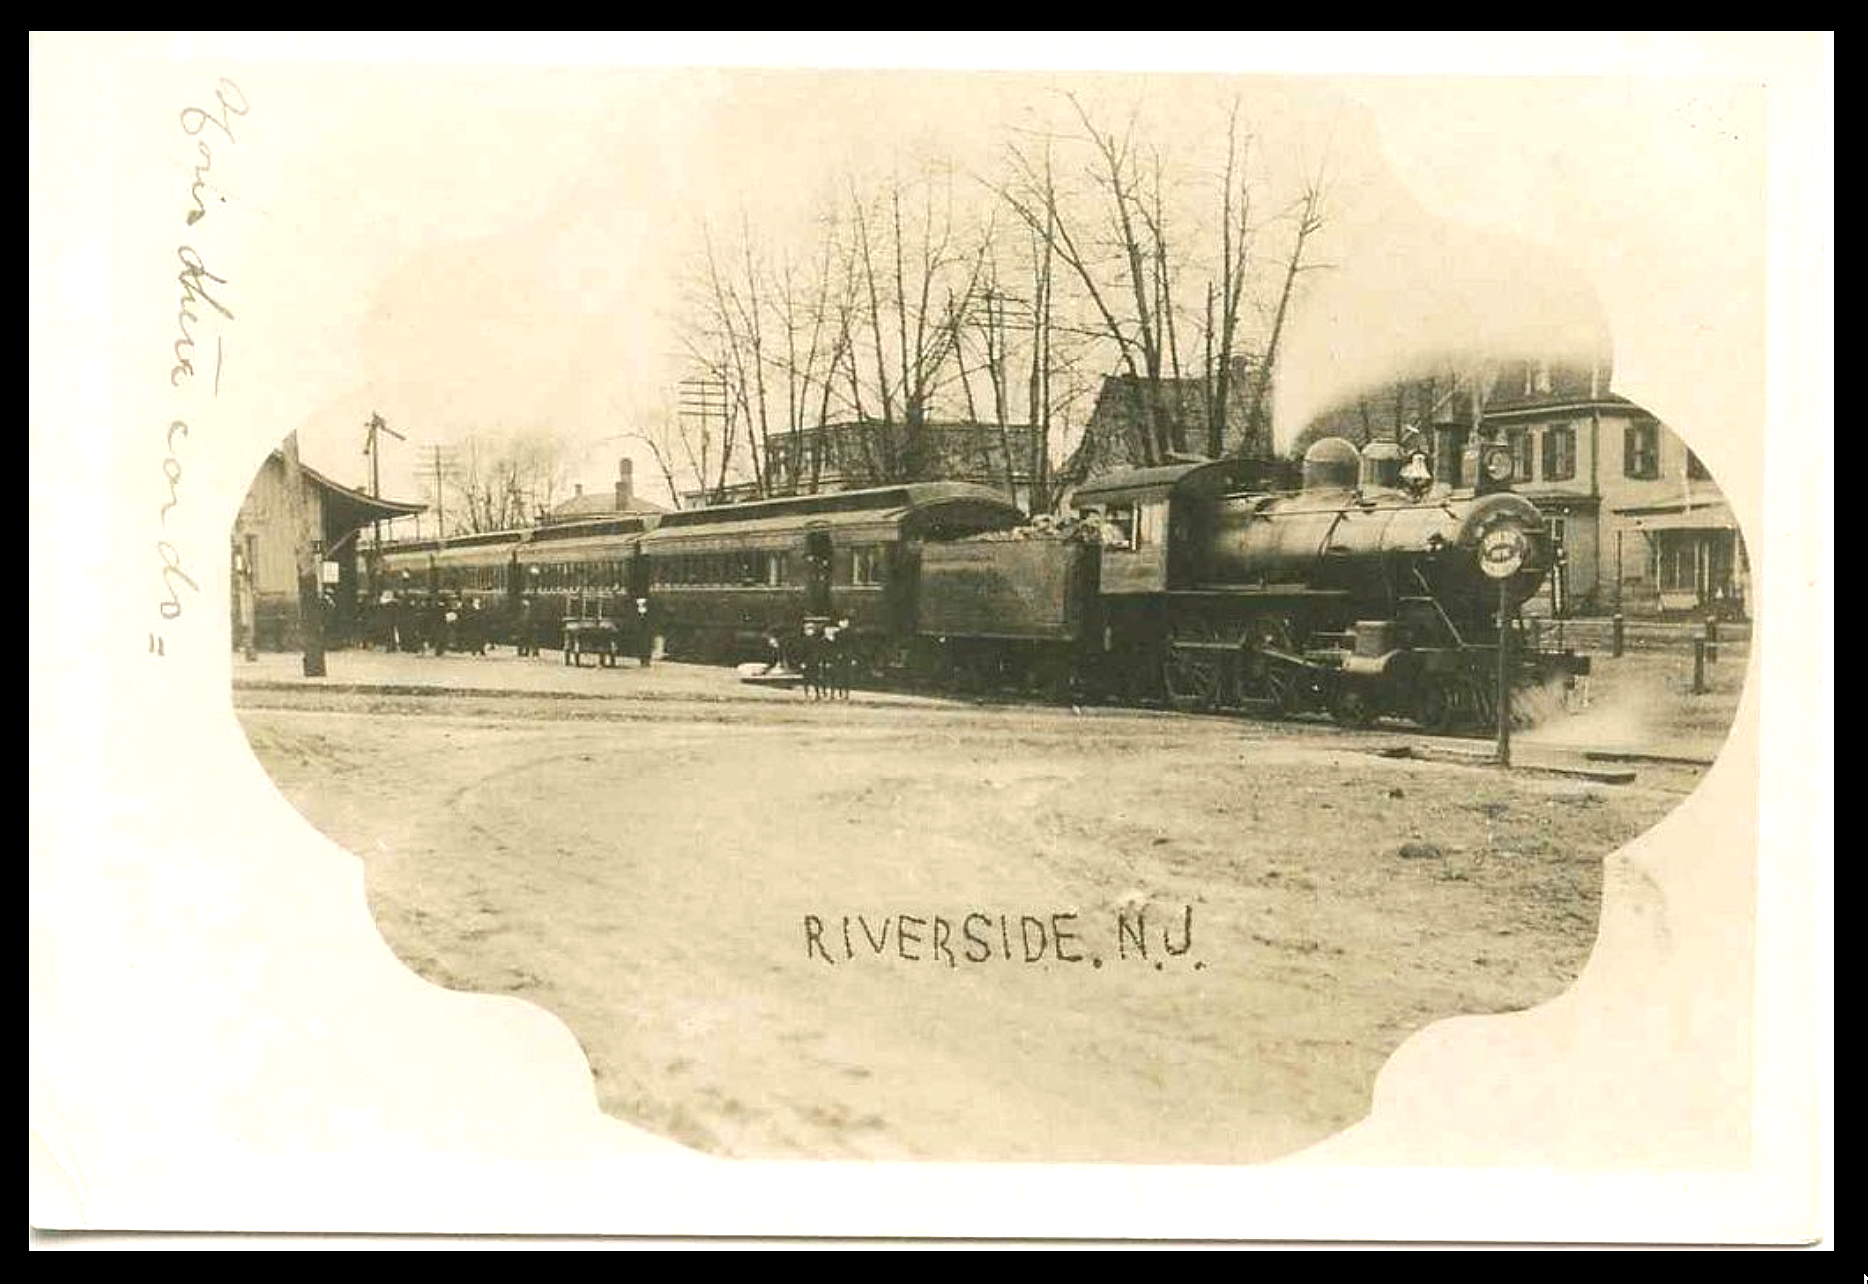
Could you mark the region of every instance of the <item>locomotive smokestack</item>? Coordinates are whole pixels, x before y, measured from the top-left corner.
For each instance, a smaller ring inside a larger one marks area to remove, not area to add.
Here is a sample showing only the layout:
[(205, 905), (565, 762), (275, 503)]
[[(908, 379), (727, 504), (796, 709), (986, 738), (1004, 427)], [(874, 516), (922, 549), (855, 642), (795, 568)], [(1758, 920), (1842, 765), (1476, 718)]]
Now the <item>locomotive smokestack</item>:
[(627, 458), (621, 458), (618, 467), (618, 477), (615, 483), (615, 508), (619, 511), (627, 510), (633, 499), (633, 462)]

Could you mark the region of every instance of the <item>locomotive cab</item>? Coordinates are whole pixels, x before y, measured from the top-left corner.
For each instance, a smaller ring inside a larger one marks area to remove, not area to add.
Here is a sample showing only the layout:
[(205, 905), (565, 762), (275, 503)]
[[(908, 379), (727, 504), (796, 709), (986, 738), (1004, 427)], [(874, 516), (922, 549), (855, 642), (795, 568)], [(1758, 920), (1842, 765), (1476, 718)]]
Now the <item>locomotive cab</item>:
[(1105, 531), (1098, 586), (1103, 595), (1134, 599), (1191, 586), (1204, 572), (1203, 550), (1210, 539), (1215, 502), (1237, 483), (1238, 461), (1224, 460), (1167, 465), (1122, 471), (1097, 478), (1079, 488), (1072, 501), (1079, 518), (1098, 517)]

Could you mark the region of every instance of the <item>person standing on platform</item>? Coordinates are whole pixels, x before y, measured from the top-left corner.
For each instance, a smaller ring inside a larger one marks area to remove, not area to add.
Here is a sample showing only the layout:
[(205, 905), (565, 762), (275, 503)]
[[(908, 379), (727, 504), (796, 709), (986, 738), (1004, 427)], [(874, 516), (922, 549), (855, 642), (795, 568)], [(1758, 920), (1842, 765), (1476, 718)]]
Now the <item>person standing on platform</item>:
[(850, 693), (851, 674), (855, 661), (850, 622), (847, 618), (840, 618), (831, 633), (829, 676), (832, 696), (837, 699), (848, 701)]
[(634, 621), (635, 641), (635, 653), (641, 667), (646, 669), (651, 666), (655, 639), (655, 628), (650, 609), (650, 601), (646, 598), (636, 598), (635, 603), (636, 616)]
[(806, 620), (803, 625), (800, 647), (800, 667), (803, 688), (809, 699), (816, 700), (822, 697), (822, 665), (824, 657), (824, 649), (816, 620)]
[(533, 597), (528, 594), (522, 596), (517, 623), (517, 652), (520, 657), (538, 655), (537, 636), (537, 607)]

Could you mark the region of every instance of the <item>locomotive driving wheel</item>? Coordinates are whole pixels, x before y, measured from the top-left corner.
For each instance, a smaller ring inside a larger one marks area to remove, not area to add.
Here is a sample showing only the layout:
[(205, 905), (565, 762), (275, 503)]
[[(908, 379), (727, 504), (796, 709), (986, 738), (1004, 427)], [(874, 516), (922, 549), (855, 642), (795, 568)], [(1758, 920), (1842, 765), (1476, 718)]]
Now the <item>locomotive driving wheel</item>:
[(1305, 676), (1286, 658), (1299, 654), (1289, 619), (1276, 616), (1262, 616), (1248, 622), (1241, 644), (1237, 682), (1240, 696), (1266, 701), (1273, 716), (1286, 719), (1301, 711), (1304, 704)]
[(1227, 702), (1230, 657), (1209, 626), (1201, 620), (1179, 622), (1171, 627), (1162, 669), (1163, 684), (1170, 702), (1177, 708), (1204, 711), (1214, 709)]
[(1454, 725), (1460, 702), (1446, 678), (1433, 675), (1423, 675), (1418, 681), (1411, 700), (1410, 716), (1422, 729), (1432, 734), (1442, 734)]
[(1339, 689), (1331, 703), (1331, 715), (1341, 726), (1354, 729), (1362, 729), (1372, 726), (1377, 716), (1377, 709), (1369, 693), (1356, 684), (1345, 682)]
[(1286, 666), (1274, 662), (1267, 665), (1261, 679), (1260, 685), (1265, 697), (1269, 701), (1273, 715), (1281, 719), (1289, 719), (1302, 711), (1303, 699), (1298, 674)]

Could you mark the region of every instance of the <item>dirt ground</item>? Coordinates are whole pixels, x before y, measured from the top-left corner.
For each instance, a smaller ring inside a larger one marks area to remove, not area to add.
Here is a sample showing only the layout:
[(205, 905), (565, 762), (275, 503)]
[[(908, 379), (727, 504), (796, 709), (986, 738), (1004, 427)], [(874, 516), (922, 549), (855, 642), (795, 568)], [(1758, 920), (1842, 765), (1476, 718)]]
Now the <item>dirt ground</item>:
[(370, 906), (389, 944), (418, 974), (447, 987), (524, 996), (562, 1018), (588, 1052), (604, 1109), (708, 1152), (730, 1156), (1213, 1163), (1267, 1160), (1328, 1136), (1365, 1114), (1375, 1074), (1401, 1039), (1440, 1017), (1528, 1008), (1571, 983), (1595, 941), (1603, 857), (1676, 805), (1697, 774), (1672, 769), (1620, 785), (1374, 756), (1342, 733), (1171, 715), (873, 699), (822, 707), (785, 692), (741, 699), (729, 673), (665, 665), (647, 674), (605, 673), (604, 697), (242, 687), (235, 701), (256, 753), (297, 808), (364, 861)]

